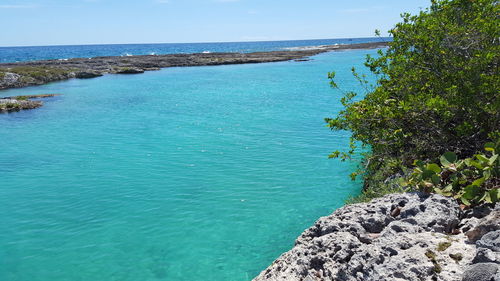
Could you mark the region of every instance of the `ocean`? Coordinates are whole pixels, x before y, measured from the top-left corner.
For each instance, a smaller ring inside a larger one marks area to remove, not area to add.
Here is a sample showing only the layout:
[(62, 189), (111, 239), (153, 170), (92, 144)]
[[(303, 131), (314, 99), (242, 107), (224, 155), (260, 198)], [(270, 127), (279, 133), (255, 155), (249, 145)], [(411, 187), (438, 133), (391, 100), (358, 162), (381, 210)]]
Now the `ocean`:
[(264, 51), (268, 51), (287, 50), (315, 46), (341, 44), (348, 44), (377, 42), (391, 40), (391, 38), (363, 38), (341, 39), (296, 40), (288, 41), (237, 42), (211, 43), (181, 43), (159, 44), (119, 44), (97, 45), (78, 45), (56, 46), (16, 47), (0, 47), (0, 63), (26, 61), (55, 59), (86, 58), (102, 56), (156, 55), (182, 53), (223, 52), (240, 52), (244, 53)]
[[(340, 101), (342, 93), (329, 87), (327, 72), (335, 70), (339, 84), (346, 90), (361, 90), (349, 72), (353, 65), (362, 70), (365, 54), (375, 54), (376, 50), (350, 50), (319, 54), (309, 61), (177, 68), (169, 68), (137, 75), (109, 75), (87, 80), (74, 79), (33, 87), (0, 91), (0, 96), (58, 93), (63, 95), (43, 100), (45, 104), (39, 109), (0, 115), (0, 280), (17, 281), (107, 280), (250, 280), (282, 253), (292, 247), (296, 237), (321, 216), (328, 215), (361, 189), (361, 183), (351, 181), (349, 175), (358, 163), (327, 159), (331, 151), (348, 148), (350, 132), (331, 132), (325, 125), (323, 118), (334, 116), (342, 108)], [(34, 47), (30, 50), (10, 48), (0, 50), (2, 61), (26, 60), (72, 56), (89, 56), (149, 52), (147, 47)], [(223, 47), (191, 46), (183, 52), (266, 49), (238, 42), (246, 47)], [(268, 43), (279, 48), (293, 48), (300, 44)], [(53, 48), (67, 48), (60, 54)]]

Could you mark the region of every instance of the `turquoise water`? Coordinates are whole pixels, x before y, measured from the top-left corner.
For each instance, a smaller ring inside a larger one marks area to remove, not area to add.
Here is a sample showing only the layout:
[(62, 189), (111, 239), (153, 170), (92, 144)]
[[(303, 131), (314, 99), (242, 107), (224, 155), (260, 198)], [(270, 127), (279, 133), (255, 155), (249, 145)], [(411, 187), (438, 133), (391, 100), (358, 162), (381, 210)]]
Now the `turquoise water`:
[(329, 132), (322, 119), (340, 111), (339, 93), (330, 89), (326, 77), (328, 71), (337, 70), (339, 79), (346, 88), (357, 88), (349, 73), (350, 66), (361, 66), (365, 54), (376, 51), (359, 50), (318, 55), (312, 61), (167, 69), (130, 76), (109, 75), (91, 80), (70, 80), (37, 87), (0, 92), (1, 96), (26, 94), (59, 93), (64, 95), (46, 100), (41, 109), (0, 115), (0, 280), (44, 281), (75, 280), (250, 280), (282, 253), (292, 247), (295, 238), (318, 218), (341, 206), (346, 198), (359, 192), (360, 185), (349, 180), (348, 175), (355, 164), (326, 159), (330, 151), (348, 146), (348, 132)]

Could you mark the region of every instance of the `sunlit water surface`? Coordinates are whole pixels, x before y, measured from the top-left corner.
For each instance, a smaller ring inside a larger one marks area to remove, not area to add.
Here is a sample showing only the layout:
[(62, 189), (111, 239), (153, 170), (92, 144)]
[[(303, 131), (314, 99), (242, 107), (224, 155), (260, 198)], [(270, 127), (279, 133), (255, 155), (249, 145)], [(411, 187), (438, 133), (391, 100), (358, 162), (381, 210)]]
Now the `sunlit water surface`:
[(361, 184), (350, 181), (348, 175), (355, 165), (326, 158), (332, 150), (347, 148), (349, 134), (345, 132), (330, 132), (322, 118), (331, 116), (340, 110), (340, 93), (331, 89), (326, 78), (327, 71), (336, 70), (341, 84), (349, 90), (358, 87), (349, 74), (349, 67), (362, 65), (364, 54), (376, 51), (358, 50), (317, 55), (312, 61), (165, 69), (160, 71), (128, 76), (111, 75), (89, 80), (70, 80), (37, 87), (0, 92), (0, 96), (28, 94), (59, 93), (64, 95), (46, 100), (41, 109), (0, 115), (0, 280), (44, 281), (79, 280), (250, 280), (282, 253), (292, 247), (295, 238), (318, 218), (341, 206), (346, 198), (359, 192)]

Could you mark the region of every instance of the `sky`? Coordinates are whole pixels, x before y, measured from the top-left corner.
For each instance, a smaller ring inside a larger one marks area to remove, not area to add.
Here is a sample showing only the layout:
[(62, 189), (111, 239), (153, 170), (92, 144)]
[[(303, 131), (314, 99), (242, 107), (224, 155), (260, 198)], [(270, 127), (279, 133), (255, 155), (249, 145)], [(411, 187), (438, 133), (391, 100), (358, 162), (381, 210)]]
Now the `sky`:
[(0, 0), (0, 46), (30, 46), (53, 45), (98, 44), (220, 42), (348, 38), (372, 37), (376, 28), (384, 32), (400, 21), (400, 14), (404, 12), (416, 13), (430, 5), (430, 0), (233, 0)]

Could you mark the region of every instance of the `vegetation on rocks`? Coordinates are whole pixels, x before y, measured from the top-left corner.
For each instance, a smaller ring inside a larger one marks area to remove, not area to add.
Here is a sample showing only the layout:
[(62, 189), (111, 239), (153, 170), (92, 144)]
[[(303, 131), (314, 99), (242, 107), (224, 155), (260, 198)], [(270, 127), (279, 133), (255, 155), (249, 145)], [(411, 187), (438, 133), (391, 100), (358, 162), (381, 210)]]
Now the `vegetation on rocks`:
[(16, 67), (10, 68), (9, 71), (10, 72), (25, 76), (29, 76), (34, 78), (41, 79), (47, 76), (64, 75), (65, 75), (71, 71), (65, 69), (53, 67), (41, 66), (33, 67), (35, 66), (18, 66)]
[(416, 167), (410, 177), (406, 185), (425, 192), (434, 192), (446, 196), (452, 196), (461, 200), (462, 203), (466, 205), (486, 203), (492, 203), (500, 201), (500, 161), (498, 153), (500, 149), (500, 144), (488, 143), (484, 146), (487, 154), (477, 154), (470, 158), (459, 160), (454, 152), (448, 152), (442, 155), (440, 159), (441, 165), (433, 163), (425, 163), (422, 161), (415, 161)]
[(127, 74), (136, 74), (168, 67), (178, 67), (235, 64), (272, 62), (302, 59), (329, 51), (336, 51), (346, 49), (378, 48), (386, 46), (386, 42), (373, 42), (344, 45), (334, 45), (315, 49), (260, 52), (248, 53), (212, 53), (154, 55), (142, 55), (126, 57), (117, 56), (111, 57), (77, 58), (65, 60), (52, 60), (5, 63), (0, 63), (0, 89), (17, 88), (36, 85), (73, 78), (88, 79), (110, 73)]
[[(500, 139), (500, 79), (498, 71), (500, 56), (499, 40), (500, 28), (499, 20), (500, 8), (497, 0), (435, 0), (430, 7), (417, 15), (403, 14), (402, 21), (389, 31), (394, 38), (387, 49), (380, 50), (377, 57), (368, 56), (365, 64), (377, 78), (376, 84), (372, 85), (353, 68), (353, 74), (368, 92), (362, 100), (356, 99), (358, 93), (346, 92), (342, 102), (345, 107), (336, 117), (325, 119), (332, 130), (350, 130), (352, 134), (352, 144), (349, 152), (335, 152), (330, 156), (348, 159), (359, 150), (356, 144), (370, 148), (370, 152), (364, 154), (364, 167), (354, 175), (363, 174), (365, 181), (365, 193), (360, 199), (370, 199), (385, 193), (401, 190), (404, 185), (429, 192), (435, 192), (459, 198), (466, 204), (497, 201), (500, 183), (498, 169), (498, 150), (491, 151), (493, 143)], [(335, 72), (329, 74), (332, 87), (339, 88), (335, 81)], [(487, 143), (487, 155), (481, 153)], [(414, 162), (417, 168), (412, 172)]]
[(28, 86), (45, 84), (45, 83), (67, 79), (74, 77), (73, 69), (69, 68), (52, 66), (36, 66), (28, 65), (12, 66), (4, 64), (0, 64), (0, 89), (15, 88)]
[(42, 106), (43, 102), (39, 100), (31, 100), (34, 99), (47, 98), (57, 96), (60, 94), (42, 94), (40, 95), (32, 95), (14, 96), (10, 97), (0, 98), (0, 113), (6, 113), (30, 109), (34, 109)]

